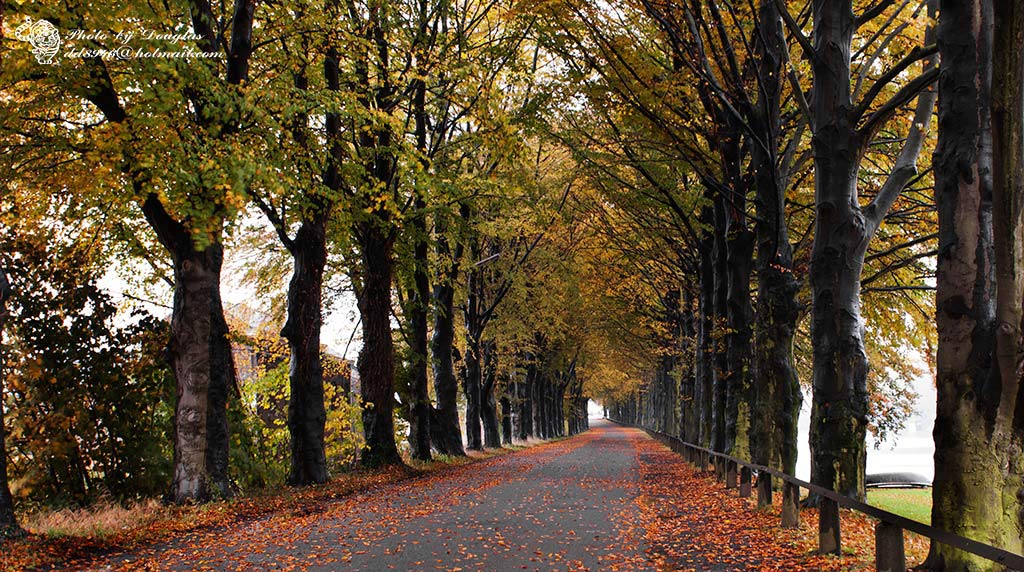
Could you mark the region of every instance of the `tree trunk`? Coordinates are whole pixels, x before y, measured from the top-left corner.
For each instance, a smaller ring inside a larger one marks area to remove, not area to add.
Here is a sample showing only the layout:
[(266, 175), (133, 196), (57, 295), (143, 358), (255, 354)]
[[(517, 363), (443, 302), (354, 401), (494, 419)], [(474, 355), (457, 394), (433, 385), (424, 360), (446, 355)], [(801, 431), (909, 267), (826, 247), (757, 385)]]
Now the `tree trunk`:
[(851, 123), (850, 48), (856, 21), (849, 0), (837, 3), (815, 0), (814, 5), (814, 37), (816, 56), (812, 59), (814, 80), (812, 108), (813, 124), (816, 128), (812, 141), (815, 161), (816, 216), (810, 275), (813, 304), (811, 330), (813, 345), (813, 399), (810, 441), (812, 458), (812, 482), (864, 501), (865, 442), (868, 407), (867, 375), (868, 366), (860, 308), (860, 275), (869, 238), (867, 223), (857, 203), (856, 187), (860, 145), (855, 125)]
[(486, 342), (483, 348), (483, 354), (482, 375), (480, 388), (481, 402), (481, 420), (484, 432), (484, 446), (488, 448), (501, 448), (501, 429), (497, 413), (497, 404), (495, 396), (496, 377), (496, 361), (495, 350), (493, 342)]
[(233, 357), (220, 294), (220, 274), (223, 261), (223, 250), (218, 233), (211, 237), (212, 242), (201, 251), (196, 250), (193, 238), (184, 225), (170, 217), (156, 195), (150, 194), (142, 205), (143, 213), (162, 244), (172, 256), (175, 280), (170, 340), (167, 349), (167, 356), (176, 378), (174, 470), (170, 495), (175, 503), (207, 500), (215, 495), (228, 496), (232, 493), (228, 472), (229, 435), (227, 416), (228, 394), (236, 385)]
[(547, 387), (549, 383), (550, 374), (543, 370), (538, 377), (535, 386), (535, 396), (534, 400), (535, 416), (535, 424), (537, 437), (541, 439), (548, 439), (550, 436), (548, 432), (549, 426), (547, 420), (548, 409), (547, 402)]
[[(458, 382), (455, 374), (453, 360), (454, 338), (454, 298), (453, 273), (455, 268), (454, 263), (441, 271), (441, 279), (434, 289), (434, 327), (430, 350), (437, 404), (436, 408), (432, 410), (430, 427), (432, 443), (439, 453), (460, 456), (465, 455), (458, 413)], [(441, 220), (440, 214), (435, 223), (437, 238), (437, 251), (439, 259), (446, 260), (452, 256)]]
[(727, 324), (727, 310), (729, 286), (728, 273), (728, 247), (727, 242), (728, 216), (726, 199), (720, 191), (714, 198), (714, 252), (712, 256), (713, 271), (712, 316), (712, 328), (711, 341), (714, 359), (711, 373), (712, 377), (712, 420), (711, 447), (715, 452), (725, 452), (727, 438), (727, 383), (729, 367), (726, 336)]
[[(483, 389), (483, 377), (486, 364), (482, 339), (484, 327), (481, 311), (483, 284), (482, 270), (476, 264), (468, 271), (467, 299), (463, 312), (467, 343), (466, 353), (464, 357), (463, 378), (463, 389), (466, 400), (466, 430), (468, 449), (482, 451), (484, 447), (481, 431), (482, 408), (485, 407)], [(481, 259), (480, 237), (473, 237), (470, 243), (470, 258), (475, 261)], [(468, 206), (462, 209), (463, 217), (468, 217), (470, 213)]]
[(499, 401), (501, 409), (501, 424), (502, 444), (512, 445), (514, 433), (513, 428), (513, 411), (511, 401), (507, 394), (501, 396)]
[(303, 221), (292, 244), (292, 252), (294, 267), (288, 293), (288, 318), (281, 334), (288, 341), (290, 350), (290, 393), (287, 424), (290, 434), (291, 465), (287, 483), (294, 486), (325, 483), (328, 479), (324, 440), (326, 416), (324, 401), (323, 371), (321, 357), (322, 293), (323, 275), (327, 260), (326, 239), (326, 214)]
[(388, 464), (398, 464), (402, 462), (395, 441), (393, 414), (394, 406), (394, 353), (391, 326), (391, 294), (393, 267), (393, 239), (386, 234), (379, 221), (373, 220), (361, 224), (359, 236), (363, 270), (361, 295), (358, 304), (363, 326), (363, 345), (358, 358), (362, 397), (366, 405), (363, 412), (363, 422), (367, 448), (362, 457), (363, 464), (370, 467)]
[(171, 495), (175, 502), (204, 501), (216, 495), (228, 496), (231, 492), (228, 470), (228, 452), (227, 399), (234, 382), (234, 370), (227, 325), (224, 319), (220, 291), (220, 274), (222, 265), (223, 247), (217, 242), (200, 251), (194, 250), (190, 236), (186, 233), (173, 250), (175, 280), (174, 299), (168, 357), (177, 381), (177, 396), (175, 410), (175, 460)]
[(551, 402), (552, 404), (552, 420), (553, 426), (552, 431), (552, 435), (556, 437), (563, 437), (565, 429), (564, 416), (564, 393), (566, 384), (564, 379), (560, 379), (558, 384), (552, 387), (553, 393)]
[(547, 424), (546, 433), (549, 439), (558, 437), (557, 428), (557, 406), (556, 402), (557, 388), (561, 381), (561, 372), (557, 376), (553, 376), (546, 388), (547, 392), (546, 405), (546, 416)]
[[(414, 293), (412, 297), (410, 314), (412, 330), (413, 372), (413, 382), (410, 393), (410, 431), (409, 440), (413, 459), (431, 460), (431, 430), (430, 426), (432, 410), (429, 394), (428, 363), (428, 315), (430, 296), (427, 213), (427, 204), (424, 191), (418, 188), (413, 191), (415, 195), (412, 229), (414, 234)], [(416, 149), (426, 157), (428, 144), (428, 119), (426, 109), (426, 93), (425, 70), (421, 69), (417, 72), (420, 77), (414, 81), (413, 109), (416, 127)], [(428, 33), (427, 2), (420, 2), (418, 35), (414, 44), (416, 49), (424, 49)], [(421, 162), (425, 172), (431, 168), (425, 157)]]
[(414, 262), (414, 279), (415, 291), (411, 301), (411, 313), (413, 364), (413, 382), (411, 390), (410, 419), (410, 431), (409, 440), (412, 458), (426, 461), (431, 459), (431, 443), (430, 420), (432, 408), (428, 387), (428, 314), (430, 295), (430, 288), (428, 272), (428, 253), (426, 215), (426, 203), (419, 192), (415, 202), (417, 214), (413, 221), (415, 235)]
[(209, 310), (212, 329), (210, 376), (207, 433), (207, 466), (214, 492), (221, 497), (231, 497), (234, 493), (229, 476), (229, 455), (230, 433), (228, 421), (228, 404), (231, 394), (238, 396), (237, 374), (234, 363), (234, 356), (229, 336), (230, 332), (224, 313), (220, 289), (220, 274), (224, 247), (217, 245), (216, 250), (216, 277), (213, 286), (213, 299)]
[[(1024, 348), (1021, 338), (1022, 248), (1021, 202), (1024, 197), (1024, 161), (1021, 150), (1024, 134), (1023, 60), (1019, 49), (1024, 37), (1024, 10), (1014, 3), (990, 3), (977, 0), (963, 2), (941, 1), (939, 35), (941, 61), (938, 145), (934, 157), (939, 228), (936, 305), (939, 340), (937, 359), (937, 415), (934, 432), (936, 446), (932, 520), (934, 526), (1017, 553), (1024, 551), (1021, 532), (1024, 528), (1024, 413), (1020, 409), (1019, 366)], [(935, 542), (924, 565), (925, 569), (959, 572), (999, 569), (993, 563)]]
[[(713, 238), (706, 232), (699, 249), (700, 263), (700, 279), (697, 330), (696, 380), (695, 384), (696, 430), (695, 443), (704, 447), (711, 447), (713, 427), (713, 402), (715, 369), (714, 352), (714, 267), (712, 254), (713, 248)], [(711, 208), (703, 208), (700, 219), (708, 226), (712, 224), (713, 216)]]
[[(751, 152), (756, 190), (757, 225), (757, 268), (758, 284), (755, 332), (754, 403), (751, 442), (751, 457), (754, 462), (793, 474), (796, 466), (798, 446), (797, 422), (802, 401), (802, 395), (793, 359), (793, 344), (799, 313), (798, 294), (799, 286), (793, 271), (793, 254), (789, 241), (785, 207), (785, 188), (778, 169), (781, 99), (781, 76), (787, 48), (780, 14), (775, 0), (762, 0), (760, 7), (761, 41), (757, 44), (760, 93), (758, 104), (751, 114), (751, 129), (762, 138), (766, 145), (752, 145)], [(765, 482), (759, 483), (765, 493), (758, 495), (759, 505), (770, 501), (771, 477), (765, 474)]]
[[(4, 414), (4, 407), (0, 407), (0, 539), (20, 533), (20, 529), (16, 517), (13, 498), (8, 484), (6, 441)], [(12, 294), (12, 289), (4, 269), (0, 266), (0, 395), (3, 394), (4, 367), (6, 355), (3, 345), (3, 335), (8, 315), (6, 303)], [(0, 20), (2, 20), (2, 11), (0, 11)]]
[(730, 208), (727, 279), (728, 283), (727, 306), (726, 310), (728, 322), (727, 347), (728, 368), (725, 381), (726, 391), (726, 416), (725, 453), (749, 459), (750, 396), (752, 356), (752, 328), (754, 320), (750, 297), (750, 281), (753, 259), (754, 234), (745, 225), (746, 214), (743, 210), (744, 200), (740, 191), (734, 194)]
[[(127, 161), (123, 173), (130, 177), (134, 191), (143, 201), (141, 211), (172, 258), (175, 278), (171, 331), (167, 354), (176, 379), (174, 472), (170, 496), (176, 503), (209, 499), (214, 492), (222, 496), (231, 495), (228, 467), (229, 434), (227, 416), (227, 404), (230, 392), (237, 389), (233, 359), (220, 293), (220, 276), (223, 253), (220, 223), (214, 218), (200, 223), (216, 225), (205, 235), (206, 243), (202, 251), (196, 251), (189, 220), (177, 221), (166, 211), (156, 193), (147, 192), (144, 170), (132, 161)], [(252, 52), (252, 31), (255, 3), (235, 0), (230, 21), (231, 40), (224, 53), (227, 57), (224, 82), (237, 87), (248, 78), (249, 59)], [(80, 92), (112, 123), (123, 124), (129, 117), (106, 71), (93, 75), (94, 82)], [(215, 20), (207, 3), (192, 14), (192, 27), (206, 51), (219, 51), (221, 47), (210, 23)], [(221, 138), (238, 132), (239, 126), (231, 116), (221, 117), (206, 113), (197, 113), (200, 131), (217, 132)], [(207, 189), (195, 188), (196, 196), (206, 195)], [(202, 105), (199, 100), (193, 99), (191, 104)]]
[[(851, 90), (851, 45), (856, 23), (851, 1), (813, 1), (813, 96), (811, 104), (812, 144), (815, 161), (815, 240), (811, 258), (810, 281), (813, 301), (811, 331), (813, 344), (813, 397), (811, 423), (812, 482), (863, 501), (864, 497), (865, 441), (868, 407), (867, 373), (869, 365), (864, 346), (864, 330), (860, 312), (860, 276), (867, 246), (903, 189), (917, 174), (916, 164), (934, 109), (935, 93), (928, 88), (938, 75), (935, 59), (924, 52), (908, 54), (908, 61), (924, 58), (924, 71), (896, 94), (878, 113), (871, 113), (861, 126), (857, 126), (865, 110), (853, 106)], [(860, 159), (889, 115), (882, 110), (897, 110), (899, 103), (917, 97), (914, 117), (894, 166), (879, 191), (866, 207), (861, 208), (857, 187)], [(934, 28), (926, 30), (925, 45), (934, 41)]]
[(556, 398), (557, 416), (558, 421), (556, 429), (558, 437), (562, 437), (566, 436), (567, 430), (567, 418), (565, 409), (566, 395), (566, 386), (563, 385), (560, 389)]
[(470, 337), (467, 350), (463, 360), (462, 374), (463, 390), (466, 400), (466, 426), (467, 446), (469, 450), (483, 451), (483, 444), (481, 430), (481, 380), (482, 374), (480, 342)]
[(531, 422), (534, 424), (534, 434), (539, 439), (544, 439), (548, 438), (544, 434), (544, 382), (547, 373), (542, 369), (543, 365), (539, 365), (537, 369), (537, 375), (534, 379), (534, 383), (530, 384), (530, 400), (534, 406), (534, 421)]
[(522, 441), (534, 436), (534, 424), (533, 389), (537, 373), (537, 365), (533, 354), (525, 354), (526, 371), (523, 381), (516, 386), (519, 411), (518, 417), (517, 438)]
[(693, 295), (690, 290), (686, 290), (684, 296), (684, 304), (682, 312), (682, 330), (680, 356), (695, 356), (692, 361), (684, 357), (685, 368), (681, 385), (681, 404), (680, 408), (682, 437), (684, 441), (692, 443), (700, 443), (699, 428), (700, 406), (697, 394), (700, 356), (694, 354), (700, 351), (696, 328), (699, 316), (695, 311)]
[(996, 307), (996, 339), (995, 354), (999, 384), (993, 425), (987, 435), (991, 452), (1000, 454), (998, 466), (1004, 473), (993, 481), (1001, 492), (1001, 511), (991, 529), (990, 542), (1018, 554), (1024, 552), (1024, 401), (1021, 390), (1021, 368), (1024, 363), (1024, 255), (1024, 51), (1024, 6), (1019, 2), (1002, 0), (994, 3), (994, 32), (992, 98), (993, 183), (992, 190), (997, 302)]

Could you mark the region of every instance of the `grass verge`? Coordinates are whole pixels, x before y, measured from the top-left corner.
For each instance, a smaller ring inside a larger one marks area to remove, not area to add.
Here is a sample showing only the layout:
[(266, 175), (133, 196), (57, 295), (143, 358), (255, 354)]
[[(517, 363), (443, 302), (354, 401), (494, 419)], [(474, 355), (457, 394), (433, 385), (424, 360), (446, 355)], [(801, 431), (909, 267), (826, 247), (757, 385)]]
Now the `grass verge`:
[(868, 504), (910, 519), (926, 524), (931, 524), (932, 491), (929, 487), (925, 489), (868, 489)]

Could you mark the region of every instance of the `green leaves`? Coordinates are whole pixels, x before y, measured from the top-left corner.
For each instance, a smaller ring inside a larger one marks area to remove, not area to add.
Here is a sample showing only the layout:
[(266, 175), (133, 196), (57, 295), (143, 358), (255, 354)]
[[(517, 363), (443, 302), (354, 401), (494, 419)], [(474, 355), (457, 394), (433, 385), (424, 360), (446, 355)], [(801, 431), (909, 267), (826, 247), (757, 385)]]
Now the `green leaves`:
[(9, 304), (12, 314), (6, 339), (3, 396), (11, 429), (7, 443), (14, 494), (25, 500), (46, 505), (83, 504), (108, 494), (120, 499), (163, 492), (169, 481), (173, 380), (161, 357), (167, 324), (141, 312), (117, 317), (117, 306), (96, 284), (104, 269), (88, 243), (75, 237), (69, 241), (44, 230), (3, 226), (0, 255), (18, 292)]

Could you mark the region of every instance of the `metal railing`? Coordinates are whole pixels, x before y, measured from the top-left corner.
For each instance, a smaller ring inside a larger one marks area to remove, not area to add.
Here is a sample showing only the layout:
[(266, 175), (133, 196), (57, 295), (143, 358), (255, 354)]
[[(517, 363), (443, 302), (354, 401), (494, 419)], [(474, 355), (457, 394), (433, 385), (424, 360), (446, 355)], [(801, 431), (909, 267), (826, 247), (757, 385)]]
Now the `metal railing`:
[[(876, 527), (876, 569), (880, 572), (903, 572), (907, 569), (904, 547), (903, 531), (908, 530), (941, 543), (976, 555), (1003, 565), (1012, 570), (1024, 571), (1024, 556), (1020, 555), (948, 532), (869, 505), (826, 488), (796, 478), (788, 474), (738, 458), (685, 442), (674, 436), (637, 426), (702, 470), (707, 470), (709, 464), (714, 463), (727, 488), (738, 488), (741, 497), (750, 497), (752, 471), (772, 476), (782, 481), (789, 490), (783, 493), (793, 502), (799, 502), (799, 489), (805, 489), (819, 496), (819, 552), (837, 554), (841, 553), (841, 528), (838, 508), (843, 507), (865, 514), (878, 520)], [(783, 510), (783, 527), (795, 527), (798, 523), (798, 509), (796, 514)], [(758, 487), (759, 494), (771, 494), (771, 489)]]

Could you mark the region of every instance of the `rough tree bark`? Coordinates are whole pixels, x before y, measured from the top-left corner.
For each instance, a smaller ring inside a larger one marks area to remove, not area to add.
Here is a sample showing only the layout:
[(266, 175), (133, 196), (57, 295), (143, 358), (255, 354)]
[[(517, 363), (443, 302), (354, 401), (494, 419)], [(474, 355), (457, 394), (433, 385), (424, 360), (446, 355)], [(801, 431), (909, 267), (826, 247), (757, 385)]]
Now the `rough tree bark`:
[[(811, 256), (810, 281), (812, 294), (813, 396), (811, 424), (812, 482), (860, 500), (865, 498), (866, 431), (868, 408), (867, 374), (869, 365), (865, 350), (860, 291), (861, 272), (868, 244), (903, 188), (917, 174), (916, 161), (934, 106), (934, 92), (926, 89), (934, 81), (938, 71), (926, 64), (926, 71), (899, 90), (891, 99), (869, 114), (863, 105), (854, 106), (851, 84), (851, 45), (857, 22), (851, 0), (814, 0), (812, 11), (814, 24), (812, 65), (813, 81), (811, 116), (815, 170), (815, 238)], [(861, 158), (879, 129), (898, 108), (916, 97), (918, 101), (913, 124), (892, 172), (870, 205), (861, 208), (856, 186)], [(908, 62), (917, 61), (923, 52), (910, 53)]]
[[(512, 445), (514, 436), (513, 412), (512, 401), (507, 393), (500, 397), (499, 402), (501, 409), (501, 438), (503, 444)], [(514, 392), (515, 386), (512, 387)]]
[[(328, 140), (327, 165), (322, 174), (322, 181), (330, 194), (308, 193), (301, 198), (309, 203), (303, 206), (305, 212), (294, 238), (290, 237), (284, 221), (270, 202), (254, 196), (255, 202), (275, 228), (281, 241), (293, 258), (293, 272), (287, 296), (287, 321), (280, 334), (288, 341), (290, 352), (290, 392), (287, 423), (290, 435), (290, 470), (287, 483), (294, 486), (324, 483), (329, 478), (324, 443), (326, 416), (324, 400), (324, 384), (320, 345), (321, 339), (323, 277), (327, 261), (327, 228), (334, 205), (342, 185), (339, 169), (342, 153), (338, 137), (340, 133), (340, 119), (337, 113), (327, 113), (325, 123), (325, 132)], [(328, 90), (335, 91), (340, 89), (338, 52), (333, 46), (328, 46), (324, 60), (324, 78)], [(300, 113), (291, 130), (296, 140), (303, 148), (308, 142), (308, 116)], [(295, 72), (295, 87), (301, 90), (309, 89), (305, 66)]]
[(460, 371), (462, 378), (463, 393), (466, 399), (466, 417), (465, 422), (467, 445), (468, 450), (483, 451), (482, 431), (480, 418), (481, 396), (480, 382), (482, 375), (482, 368), (480, 356), (480, 342), (471, 337), (467, 342), (467, 349), (463, 359), (463, 365)]
[(712, 394), (711, 423), (711, 449), (718, 452), (724, 452), (726, 447), (727, 418), (727, 373), (729, 369), (727, 347), (725, 336), (727, 322), (728, 284), (728, 250), (727, 239), (728, 220), (727, 199), (722, 192), (714, 192), (714, 220), (713, 233), (714, 237), (712, 258), (713, 280), (710, 342), (712, 349), (713, 360), (711, 364)]
[(860, 276), (868, 240), (867, 224), (856, 201), (856, 177), (860, 156), (855, 125), (850, 122), (850, 47), (856, 23), (850, 2), (830, 3), (819, 0), (814, 2), (815, 76), (813, 103), (816, 199), (815, 239), (812, 254), (810, 278), (813, 296), (812, 328), (814, 397), (811, 422), (818, 430), (811, 430), (812, 481), (858, 499), (864, 499), (865, 437), (868, 401), (867, 382), (868, 362), (863, 343), (863, 326), (860, 314)]
[(684, 293), (684, 301), (682, 311), (681, 339), (680, 356), (695, 356), (693, 360), (684, 359), (685, 367), (681, 384), (680, 394), (682, 402), (680, 408), (682, 439), (687, 442), (699, 444), (699, 420), (697, 392), (698, 382), (697, 365), (699, 358), (695, 354), (698, 350), (696, 326), (698, 316), (694, 306), (694, 296), (688, 288)]
[[(762, 0), (759, 10), (759, 33), (755, 49), (757, 60), (759, 96), (756, 105), (749, 110), (749, 124), (754, 136), (760, 140), (751, 145), (751, 159), (755, 188), (758, 284), (755, 341), (753, 401), (758, 406), (752, 411), (751, 458), (758, 464), (775, 467), (794, 475), (797, 457), (797, 423), (802, 401), (802, 395), (793, 359), (793, 344), (799, 313), (797, 297), (799, 286), (793, 271), (793, 254), (789, 240), (785, 208), (785, 184), (779, 171), (779, 150), (781, 126), (781, 82), (787, 47), (780, 13), (775, 0)], [(772, 480), (769, 475), (757, 478), (761, 493), (757, 496), (759, 504), (766, 504), (771, 500)], [(782, 505), (788, 523), (792, 524), (798, 513), (795, 500), (787, 497)]]
[[(413, 209), (412, 230), (414, 234), (414, 289), (411, 298), (410, 320), (412, 332), (411, 341), (413, 356), (413, 381), (410, 393), (410, 427), (409, 440), (412, 457), (419, 460), (431, 460), (431, 437), (430, 426), (432, 407), (429, 394), (428, 363), (428, 317), (430, 298), (428, 227), (427, 222), (427, 203), (424, 191), (416, 187)], [(426, 74), (424, 58), (417, 58), (418, 69), (417, 78), (413, 83), (413, 109), (417, 150), (425, 158), (421, 159), (424, 172), (429, 172), (429, 162), (426, 158), (428, 151), (428, 118), (426, 108)], [(420, 51), (428, 51), (429, 26), (428, 1), (420, 0), (418, 10), (418, 28), (413, 48)]]
[(358, 303), (363, 330), (363, 343), (358, 360), (362, 397), (365, 404), (362, 417), (366, 446), (361, 462), (369, 467), (402, 463), (395, 440), (394, 427), (394, 349), (391, 326), (394, 254), (397, 226), (388, 204), (397, 200), (399, 169), (395, 146), (397, 135), (391, 125), (373, 118), (377, 114), (393, 110), (400, 104), (404, 91), (397, 88), (392, 77), (390, 30), (393, 22), (386, 2), (373, 1), (368, 3), (364, 21), (357, 12), (349, 11), (364, 32), (366, 43), (361, 46), (354, 63), (355, 75), (361, 91), (358, 97), (361, 110), (367, 114), (366, 121), (356, 132), (356, 151), (366, 174), (363, 187), (354, 206), (361, 219), (354, 226), (354, 236), (360, 255)]
[(516, 436), (520, 441), (525, 441), (534, 435), (533, 413), (534, 409), (532, 400), (533, 390), (538, 368), (534, 354), (530, 352), (523, 352), (521, 360), (525, 365), (525, 373), (521, 382), (516, 384), (518, 407)]
[(235, 369), (220, 292), (220, 277), (223, 260), (223, 246), (217, 241), (198, 250), (192, 236), (181, 223), (171, 218), (155, 195), (150, 195), (143, 204), (143, 214), (172, 258), (174, 271), (174, 298), (167, 355), (177, 381), (175, 412), (175, 454), (171, 496), (175, 502), (204, 501), (216, 495), (229, 496), (231, 492), (228, 470), (229, 434), (227, 416), (227, 403), (230, 392), (236, 388)]
[(484, 433), (484, 446), (488, 448), (501, 448), (501, 428), (497, 413), (497, 402), (495, 396), (497, 357), (494, 342), (484, 342), (482, 350), (481, 379), (480, 388), (481, 402), (480, 417)]
[(288, 341), (291, 355), (289, 376), (290, 388), (287, 423), (290, 435), (291, 460), (288, 484), (296, 486), (324, 483), (328, 478), (324, 441), (326, 417), (320, 343), (321, 339), (323, 275), (327, 260), (326, 238), (327, 214), (325, 209), (303, 222), (290, 246), (294, 267), (287, 297), (287, 321), (280, 334)]
[(440, 454), (465, 456), (458, 412), (458, 381), (454, 369), (453, 356), (455, 329), (454, 282), (462, 252), (461, 244), (452, 252), (447, 236), (447, 220), (442, 213), (436, 213), (435, 218), (436, 252), (439, 263), (439, 282), (435, 285), (433, 293), (434, 307), (433, 313), (434, 326), (430, 349), (437, 405), (431, 412), (430, 428), (432, 445)]
[[(1024, 9), (1014, 2), (941, 1), (938, 41), (942, 61), (939, 88), (939, 141), (934, 157), (939, 228), (936, 305), (939, 340), (937, 358), (937, 415), (934, 432), (936, 446), (932, 520), (934, 526), (1017, 553), (1022, 551), (1024, 480), (1024, 414), (1020, 402), (1020, 369), (1024, 348), (1021, 338), (1021, 307), (1024, 254), (1022, 210), (1024, 199), (1024, 124), (1023, 59), (1019, 48), (1024, 39)], [(993, 563), (935, 542), (923, 567), (932, 571), (963, 572), (999, 569)]]
[(155, 196), (151, 195), (144, 205), (144, 212), (166, 248), (172, 254), (175, 286), (168, 357), (177, 381), (175, 412), (175, 457), (171, 496), (177, 502), (206, 500), (215, 495), (227, 496), (231, 492), (227, 468), (228, 454), (227, 398), (235, 384), (233, 360), (220, 293), (220, 276), (223, 259), (223, 247), (217, 242), (197, 251), (189, 233), (178, 223), (170, 219)]
[(414, 295), (411, 300), (411, 314), (413, 365), (413, 381), (411, 392), (409, 441), (413, 458), (420, 460), (431, 460), (431, 422), (432, 406), (429, 395), (428, 362), (428, 315), (430, 299), (430, 286), (428, 272), (428, 254), (426, 214), (426, 202), (419, 192), (414, 204), (418, 214), (413, 221), (414, 231), (417, 235), (414, 251)]
[(550, 374), (545, 367), (538, 368), (538, 374), (534, 381), (533, 388), (534, 425), (536, 436), (541, 439), (546, 439), (550, 438), (548, 420), (548, 393), (547, 386), (550, 385)]
[[(482, 380), (484, 364), (482, 333), (483, 335), (482, 310), (483, 281), (482, 270), (477, 263), (468, 271), (467, 290), (467, 299), (463, 311), (466, 334), (466, 351), (463, 365), (461, 369), (463, 390), (466, 400), (466, 436), (468, 449), (480, 451), (484, 448), (481, 423), (482, 393)], [(472, 237), (469, 248), (471, 260), (477, 262), (481, 260), (480, 237)], [(471, 214), (465, 210), (466, 215)]]
[(725, 373), (726, 409), (725, 453), (746, 458), (749, 454), (750, 400), (752, 353), (752, 329), (755, 320), (751, 303), (750, 286), (753, 263), (754, 234), (746, 225), (745, 198), (745, 185), (738, 179), (732, 186), (733, 192), (730, 198), (727, 249), (727, 279), (728, 283), (726, 311), (728, 332), (726, 336), (728, 369)]
[[(422, 193), (418, 192), (414, 202), (415, 215), (412, 222), (415, 243), (414, 250), (414, 285), (409, 308), (410, 320), (413, 379), (410, 391), (410, 427), (409, 440), (412, 458), (423, 460), (431, 460), (431, 443), (430, 422), (432, 406), (429, 395), (428, 316), (430, 300), (430, 284), (428, 272), (428, 253), (426, 211), (427, 205)], [(421, 101), (421, 95), (417, 95), (416, 100)]]
[[(711, 447), (713, 428), (713, 402), (715, 369), (713, 333), (714, 329), (714, 286), (713, 239), (710, 232), (706, 230), (699, 249), (700, 263), (700, 288), (697, 327), (695, 402), (699, 417), (697, 420), (696, 443), (704, 447)], [(713, 219), (713, 209), (706, 207), (701, 210), (701, 220), (709, 229)]]
[(366, 405), (362, 414), (366, 443), (362, 464), (372, 466), (402, 463), (395, 441), (393, 414), (394, 408), (394, 352), (391, 327), (391, 292), (393, 276), (393, 235), (388, 232), (383, 224), (375, 218), (360, 224), (358, 238), (362, 264), (362, 281), (358, 305), (363, 326), (363, 343), (358, 360), (362, 397)]
[(990, 451), (1002, 453), (1002, 479), (996, 479), (995, 484), (1001, 491), (1001, 512), (993, 524), (991, 540), (997, 545), (1017, 553), (1024, 552), (1024, 402), (1021, 391), (1022, 369), (1024, 362), (1024, 233), (1024, 50), (1024, 5), (1017, 1), (999, 0), (994, 3), (993, 78), (992, 86), (993, 230), (995, 236), (996, 302), (996, 335), (995, 356), (999, 382), (999, 394), (990, 436)]

